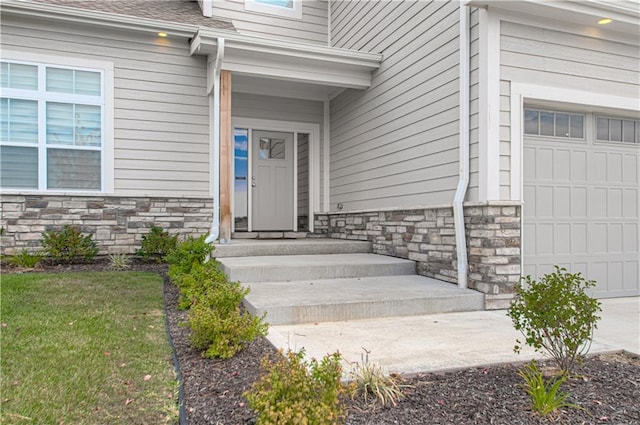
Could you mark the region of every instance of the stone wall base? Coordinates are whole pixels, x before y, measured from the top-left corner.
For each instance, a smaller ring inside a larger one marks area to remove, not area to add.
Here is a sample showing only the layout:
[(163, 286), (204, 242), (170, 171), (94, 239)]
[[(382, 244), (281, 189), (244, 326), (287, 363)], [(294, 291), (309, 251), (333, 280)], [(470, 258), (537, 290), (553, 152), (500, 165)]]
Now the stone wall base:
[[(315, 232), (333, 238), (371, 241), (375, 253), (410, 259), (417, 262), (417, 272), (422, 275), (457, 284), (457, 261), (453, 206), (437, 206), (405, 210), (372, 211), (316, 214), (314, 222)], [(504, 308), (513, 297), (515, 285), (520, 281), (520, 204), (511, 202), (465, 203), (464, 210), (467, 241), (468, 271), (468, 286), (487, 295), (486, 309)]]
[(212, 199), (131, 197), (95, 196), (20, 195), (3, 195), (0, 201), (0, 225), (4, 230), (1, 239), (1, 253), (10, 255), (18, 252), (23, 248), (34, 250), (40, 248), (40, 240), (44, 231), (61, 228), (65, 225), (79, 226), (84, 234), (92, 234), (101, 254), (118, 253), (126, 253), (133, 254), (139, 248), (143, 235), (147, 233), (152, 225), (164, 228), (171, 234), (192, 235), (197, 236), (207, 233), (211, 226), (213, 207)]

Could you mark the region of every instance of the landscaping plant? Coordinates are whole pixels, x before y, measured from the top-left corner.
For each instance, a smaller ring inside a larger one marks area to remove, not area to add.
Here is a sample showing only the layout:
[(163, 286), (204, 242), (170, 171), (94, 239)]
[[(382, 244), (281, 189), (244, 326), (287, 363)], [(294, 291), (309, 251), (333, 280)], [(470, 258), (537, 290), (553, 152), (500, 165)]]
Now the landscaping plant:
[(108, 255), (109, 263), (109, 269), (119, 271), (125, 270), (130, 268), (129, 259), (126, 253), (113, 253)]
[(396, 380), (389, 376), (385, 375), (380, 366), (369, 362), (369, 351), (366, 350), (361, 356), (361, 363), (356, 363), (350, 373), (350, 377), (354, 386), (355, 393), (362, 396), (366, 403), (371, 396), (374, 402), (379, 402), (382, 406), (391, 405), (396, 406), (398, 400), (404, 396)]
[(143, 258), (147, 260), (153, 260), (159, 263), (165, 261), (165, 257), (175, 249), (178, 243), (178, 235), (171, 235), (160, 227), (152, 225), (148, 234), (142, 236), (141, 248), (138, 249), (136, 253)]
[(8, 263), (19, 267), (32, 268), (36, 267), (42, 260), (44, 256), (41, 250), (32, 253), (27, 248), (22, 248), (19, 253), (9, 257)]
[(42, 233), (43, 238), (41, 240), (44, 252), (55, 261), (65, 263), (71, 263), (79, 261), (92, 261), (98, 253), (96, 242), (92, 239), (92, 235), (83, 235), (79, 227), (74, 226), (65, 225), (62, 230), (50, 230)]
[(214, 249), (213, 245), (206, 242), (207, 234), (196, 238), (189, 236), (183, 241), (178, 243), (172, 251), (165, 258), (166, 262), (170, 264), (169, 272), (172, 279), (177, 276), (189, 274), (194, 265), (201, 265), (207, 262)]
[(310, 362), (304, 361), (304, 350), (297, 352), (289, 351), (284, 356), (281, 350), (275, 358), (265, 357), (261, 363), (263, 374), (245, 395), (250, 407), (257, 413), (257, 425), (301, 424), (316, 425), (333, 425), (345, 423), (346, 409), (340, 398), (346, 391), (340, 382), (342, 371), (340, 362), (341, 356), (337, 353), (326, 356), (319, 362), (313, 358)]
[(570, 393), (559, 391), (560, 387), (567, 379), (567, 374), (562, 374), (554, 379), (547, 382), (542, 373), (538, 368), (535, 360), (531, 360), (524, 368), (517, 372), (523, 378), (524, 382), (523, 386), (530, 398), (532, 410), (537, 412), (544, 416), (554, 412), (563, 407), (568, 407), (579, 408), (579, 406), (567, 402)]
[[(512, 320), (515, 329), (520, 331), (525, 338), (525, 343), (540, 352), (544, 352), (551, 356), (563, 373), (569, 374), (576, 363), (589, 350), (601, 309), (599, 302), (587, 294), (587, 290), (595, 286), (595, 281), (587, 281), (579, 274), (568, 273), (566, 269), (555, 266), (555, 271), (535, 280), (528, 276), (524, 278), (525, 284), (516, 286), (516, 296), (507, 313)], [(520, 352), (522, 342), (518, 339), (513, 351)]]

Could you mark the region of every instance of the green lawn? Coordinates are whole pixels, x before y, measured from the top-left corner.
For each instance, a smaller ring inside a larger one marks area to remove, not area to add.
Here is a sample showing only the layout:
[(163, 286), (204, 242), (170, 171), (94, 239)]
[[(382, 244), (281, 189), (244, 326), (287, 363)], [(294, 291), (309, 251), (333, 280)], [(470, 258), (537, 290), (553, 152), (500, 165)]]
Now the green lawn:
[(1, 392), (0, 422), (4, 424), (152, 424), (175, 423), (177, 419), (177, 384), (171, 360), (171, 353), (166, 334), (163, 312), (162, 279), (157, 274), (134, 272), (111, 272), (103, 273), (27, 274), (1, 275), (0, 320), (2, 324), (0, 340)]

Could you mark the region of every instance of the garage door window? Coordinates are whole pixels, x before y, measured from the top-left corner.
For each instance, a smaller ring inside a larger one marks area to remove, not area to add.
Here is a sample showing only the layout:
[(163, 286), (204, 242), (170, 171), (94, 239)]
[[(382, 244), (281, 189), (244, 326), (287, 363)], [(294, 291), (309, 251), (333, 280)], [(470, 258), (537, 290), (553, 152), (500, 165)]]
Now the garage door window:
[(606, 117), (598, 116), (596, 120), (597, 140), (600, 141), (630, 143), (640, 143), (640, 121), (636, 120), (631, 120), (620, 118)]
[(532, 109), (525, 109), (524, 122), (525, 134), (552, 137), (576, 139), (584, 139), (584, 115), (561, 112)]

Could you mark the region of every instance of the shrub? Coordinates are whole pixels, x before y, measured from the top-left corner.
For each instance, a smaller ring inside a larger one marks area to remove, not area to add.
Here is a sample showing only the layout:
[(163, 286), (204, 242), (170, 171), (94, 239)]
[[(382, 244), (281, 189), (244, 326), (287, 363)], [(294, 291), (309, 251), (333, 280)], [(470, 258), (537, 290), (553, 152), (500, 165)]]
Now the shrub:
[(109, 267), (110, 269), (119, 271), (128, 269), (130, 268), (128, 255), (124, 253), (113, 253), (108, 255), (109, 263)]
[[(267, 325), (262, 322), (263, 318), (254, 316), (245, 312), (238, 306), (229, 311), (212, 308), (203, 303), (197, 303), (189, 311), (189, 318), (188, 323), (191, 329), (190, 339), (193, 346), (198, 349), (203, 350), (203, 358), (220, 358), (224, 359), (232, 357), (257, 337), (266, 335)], [(218, 295), (210, 295), (211, 299)]]
[(92, 235), (82, 235), (80, 228), (73, 226), (65, 225), (61, 231), (56, 230), (52, 230), (42, 233), (41, 243), (46, 254), (56, 261), (66, 263), (72, 263), (80, 260), (87, 261), (91, 261), (98, 253), (96, 242), (92, 239)]
[(537, 412), (544, 416), (554, 412), (563, 407), (570, 407), (579, 408), (579, 406), (567, 402), (569, 393), (559, 391), (560, 387), (567, 379), (567, 374), (562, 374), (554, 380), (546, 382), (542, 373), (538, 368), (534, 359), (522, 369), (517, 372), (523, 378), (524, 382), (523, 387), (530, 398), (532, 410)]
[[(203, 264), (194, 263), (191, 268), (189, 273), (184, 273), (170, 265), (169, 275), (173, 282), (180, 290), (178, 304), (178, 308), (182, 309), (186, 309), (199, 300), (204, 297), (206, 293), (220, 285), (227, 284), (228, 281), (226, 276), (219, 266), (218, 261), (212, 260)], [(241, 297), (238, 304), (242, 299)]]
[(205, 279), (199, 283), (207, 289), (196, 289), (197, 282), (193, 285), (191, 294), (193, 298), (188, 317), (188, 323), (191, 329), (191, 342), (194, 347), (204, 351), (203, 356), (209, 358), (230, 358), (240, 351), (250, 342), (259, 336), (266, 335), (268, 325), (263, 322), (264, 316), (260, 317), (254, 316), (243, 310), (241, 306), (242, 299), (249, 293), (249, 288), (244, 288), (237, 282), (228, 282), (226, 278), (222, 280)]
[[(600, 318), (597, 313), (601, 311), (599, 302), (587, 295), (586, 290), (596, 285), (594, 281), (586, 281), (579, 273), (575, 274), (568, 273), (566, 269), (555, 266), (555, 271), (545, 275), (539, 280), (535, 280), (528, 276), (524, 278), (526, 285), (517, 285), (516, 296), (507, 313), (512, 320), (515, 329), (520, 331), (525, 338), (525, 343), (540, 352), (545, 352), (553, 358), (562, 372), (566, 374), (570, 373), (576, 362), (589, 350), (594, 328)], [(522, 342), (518, 339), (513, 351), (520, 352)]]
[(296, 352), (289, 351), (284, 356), (280, 350), (276, 358), (264, 357), (261, 362), (263, 375), (245, 394), (250, 407), (257, 413), (257, 425), (299, 424), (332, 425), (344, 423), (346, 410), (341, 398), (345, 391), (340, 382), (342, 371), (340, 362), (341, 358), (338, 353), (326, 356), (319, 362), (313, 359), (309, 362), (304, 361), (304, 351)]
[(361, 395), (364, 399), (366, 403), (371, 396), (374, 402), (378, 402), (384, 406), (389, 405), (396, 406), (398, 400), (404, 396), (396, 380), (389, 376), (385, 375), (381, 367), (375, 364), (369, 362), (369, 351), (365, 351), (361, 356), (361, 362), (355, 364), (350, 374), (354, 387), (355, 393)]
[(26, 248), (22, 248), (20, 252), (14, 255), (9, 258), (9, 263), (19, 267), (33, 268), (37, 266), (44, 257), (44, 256), (41, 250), (39, 250), (33, 253), (29, 252)]
[(150, 232), (142, 237), (141, 248), (137, 250), (137, 254), (147, 260), (154, 260), (159, 263), (163, 262), (168, 254), (176, 248), (178, 242), (177, 235), (170, 235), (160, 227), (152, 225), (150, 229)]
[(206, 242), (206, 234), (196, 238), (189, 236), (183, 241), (178, 243), (176, 247), (166, 256), (166, 260), (170, 265), (170, 273), (175, 276), (182, 274), (187, 274), (191, 272), (191, 268), (197, 264), (204, 264), (214, 250), (214, 246)]

